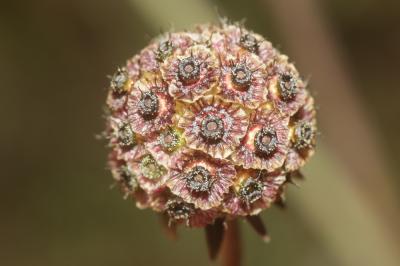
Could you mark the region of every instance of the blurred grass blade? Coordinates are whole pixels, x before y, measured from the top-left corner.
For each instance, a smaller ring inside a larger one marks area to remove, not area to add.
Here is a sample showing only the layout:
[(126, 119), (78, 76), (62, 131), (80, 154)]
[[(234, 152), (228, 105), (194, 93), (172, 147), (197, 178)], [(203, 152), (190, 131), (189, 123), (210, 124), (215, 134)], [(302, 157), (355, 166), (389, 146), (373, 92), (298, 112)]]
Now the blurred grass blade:
[(337, 160), (320, 145), (317, 152), (318, 156), (312, 159), (309, 165), (304, 169), (305, 173), (309, 178), (308, 182), (303, 185), (302, 189), (291, 189), (288, 194), (292, 196), (290, 203), (294, 205), (293, 210), (300, 210), (303, 219), (315, 232), (328, 248), (337, 258), (342, 266), (363, 265), (376, 266), (374, 265), (397, 266), (400, 259), (397, 246), (393, 238), (397, 236), (388, 234), (387, 228), (381, 222), (381, 217), (377, 216), (370, 204), (364, 198), (362, 194), (352, 183), (348, 172), (341, 167)]

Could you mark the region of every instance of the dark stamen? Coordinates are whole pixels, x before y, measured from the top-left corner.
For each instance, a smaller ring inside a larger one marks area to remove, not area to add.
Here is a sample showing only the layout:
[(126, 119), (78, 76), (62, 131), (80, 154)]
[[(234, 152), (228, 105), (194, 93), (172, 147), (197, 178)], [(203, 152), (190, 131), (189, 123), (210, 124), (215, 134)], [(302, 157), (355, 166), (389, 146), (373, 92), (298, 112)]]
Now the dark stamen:
[(140, 100), (138, 104), (138, 107), (140, 115), (146, 120), (151, 120), (157, 117), (159, 106), (159, 102), (158, 98), (156, 94), (150, 91), (146, 91), (148, 92), (143, 92)]
[(215, 116), (210, 114), (206, 116), (203, 120), (201, 124), (201, 128), (200, 133), (203, 138), (207, 141), (214, 143), (219, 142), (222, 140), (224, 133), (224, 124), (221, 118)]
[(129, 80), (128, 72), (124, 69), (126, 68), (118, 68), (118, 69), (111, 79), (110, 86), (112, 90), (116, 93), (120, 94), (125, 92), (125, 87), (127, 84)]
[(284, 101), (288, 101), (293, 100), (297, 93), (298, 89), (297, 84), (297, 80), (292, 75), (288, 74), (285, 74), (281, 76), (279, 83), (279, 91), (281, 96)]
[(262, 197), (263, 185), (260, 181), (255, 179), (251, 177), (250, 177), (244, 181), (239, 190), (239, 195), (242, 200), (247, 204), (250, 204), (256, 201)]
[(126, 147), (131, 147), (136, 145), (136, 136), (131, 127), (129, 124), (124, 124), (118, 131), (118, 139), (121, 146)]
[(166, 205), (166, 212), (168, 215), (170, 219), (170, 224), (172, 220), (173, 221), (184, 220), (188, 220), (190, 217), (194, 212), (194, 206), (181, 200), (177, 199), (172, 199), (174, 200), (168, 200), (167, 204)]
[(268, 156), (274, 153), (277, 147), (277, 139), (275, 131), (273, 129), (266, 127), (264, 127), (257, 133), (254, 140), (254, 144), (256, 149), (257, 154), (263, 156)]
[(251, 83), (252, 73), (248, 67), (246, 65), (242, 64), (236, 64), (232, 69), (232, 82), (240, 89), (247, 89)]
[(180, 143), (180, 137), (177, 132), (173, 129), (168, 129), (162, 133), (161, 134), (159, 138), (159, 142), (164, 149), (169, 152), (171, 152), (175, 150), (178, 146)]
[(132, 191), (136, 189), (138, 186), (138, 184), (135, 176), (130, 170), (127, 166), (122, 166), (120, 169), (120, 173), (121, 181), (128, 189)]
[(156, 57), (157, 61), (162, 62), (169, 56), (171, 55), (173, 51), (173, 47), (171, 41), (168, 40), (160, 43), (158, 48), (156, 52)]
[(240, 38), (240, 46), (249, 51), (253, 53), (258, 53), (258, 49), (259, 47), (257, 39), (251, 34), (246, 34)]
[(294, 146), (298, 149), (303, 149), (312, 147), (313, 145), (314, 138), (315, 134), (313, 126), (309, 123), (303, 122), (305, 123), (301, 123), (296, 127), (294, 137), (295, 137), (295, 141)]
[(179, 65), (178, 75), (181, 81), (186, 83), (190, 83), (194, 82), (198, 80), (200, 76), (200, 64), (197, 60), (192, 57), (187, 57), (187, 58), (180, 60)]
[(201, 166), (196, 166), (189, 171), (186, 176), (186, 182), (187, 186), (191, 191), (198, 192), (209, 192), (212, 186), (214, 180), (213, 180), (211, 175), (209, 171), (205, 168)]
[(140, 164), (140, 168), (141, 172), (146, 178), (151, 179), (159, 179), (165, 172), (165, 168), (158, 164), (157, 163), (151, 155), (145, 155), (142, 159)]

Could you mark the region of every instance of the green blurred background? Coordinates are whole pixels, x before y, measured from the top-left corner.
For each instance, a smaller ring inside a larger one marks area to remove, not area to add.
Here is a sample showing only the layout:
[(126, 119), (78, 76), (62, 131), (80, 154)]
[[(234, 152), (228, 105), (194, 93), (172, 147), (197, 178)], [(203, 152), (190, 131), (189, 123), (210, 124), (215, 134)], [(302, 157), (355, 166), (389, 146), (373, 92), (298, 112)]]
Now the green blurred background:
[(303, 75), (310, 78), (310, 88), (319, 107), (320, 137), (318, 152), (305, 169), (307, 179), (299, 190), (291, 186), (287, 194), (288, 210), (282, 211), (274, 207), (263, 214), (272, 236), (272, 243), (264, 244), (242, 221), (243, 265), (341, 266), (345, 265), (400, 266), (400, 225), (399, 133), (400, 2), (389, 0), (302, 0), (258, 0), (254, 1), (210, 0), (124, 0), (118, 1), (96, 0), (3, 0), (0, 6), (0, 116), (2, 123), (0, 134), (1, 161), (0, 196), (0, 265), (56, 265), (218, 265), (208, 262), (202, 231), (182, 229), (178, 241), (172, 241), (163, 235), (157, 216), (150, 211), (138, 211), (130, 200), (125, 202), (117, 189), (109, 190), (112, 180), (105, 168), (106, 152), (103, 143), (94, 138), (103, 129), (102, 112), (108, 81), (107, 76), (161, 31), (190, 28), (191, 24), (217, 20), (218, 14), (237, 20), (245, 18), (247, 27), (264, 35), (293, 60)]

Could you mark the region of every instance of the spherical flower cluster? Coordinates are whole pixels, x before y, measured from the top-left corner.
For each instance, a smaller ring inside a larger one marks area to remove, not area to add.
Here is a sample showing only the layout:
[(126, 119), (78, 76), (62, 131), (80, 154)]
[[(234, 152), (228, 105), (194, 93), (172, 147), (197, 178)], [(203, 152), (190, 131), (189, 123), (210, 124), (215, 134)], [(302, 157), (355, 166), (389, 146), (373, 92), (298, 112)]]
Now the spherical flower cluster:
[(131, 59), (113, 75), (107, 99), (106, 132), (110, 147), (109, 166), (115, 179), (127, 197), (135, 198), (138, 208), (150, 208), (167, 216), (170, 224), (182, 224), (192, 227), (206, 227), (218, 219), (230, 219), (254, 216), (283, 198), (284, 187), (312, 155), (315, 147), (316, 125), (314, 102), (294, 65), (269, 42), (259, 35), (249, 31), (237, 24), (223, 23), (219, 26), (211, 25), (198, 26), (193, 32), (169, 33), (158, 38)]

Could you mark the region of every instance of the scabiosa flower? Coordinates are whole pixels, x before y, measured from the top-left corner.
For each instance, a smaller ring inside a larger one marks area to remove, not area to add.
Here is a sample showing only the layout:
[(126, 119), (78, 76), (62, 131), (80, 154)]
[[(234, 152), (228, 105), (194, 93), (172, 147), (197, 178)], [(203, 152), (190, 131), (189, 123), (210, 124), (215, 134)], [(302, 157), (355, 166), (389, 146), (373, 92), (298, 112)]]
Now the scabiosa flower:
[(130, 90), (133, 81), (130, 76), (126, 68), (125, 67), (119, 68), (117, 70), (111, 78), (110, 85), (110, 90), (108, 94), (107, 101), (107, 105), (109, 109), (113, 112), (119, 111), (123, 108), (125, 104), (127, 99), (127, 95)]
[(224, 231), (232, 220), (241, 217), (265, 240), (269, 239), (267, 232), (258, 213), (269, 208), (272, 204), (282, 205), (286, 185), (293, 182), (292, 177), (300, 174), (301, 168), (314, 153), (317, 130), (313, 97), (309, 95), (305, 83), (292, 63), (259, 34), (249, 31), (241, 24), (222, 20), (220, 25), (200, 25), (192, 32), (167, 33), (152, 40), (139, 54), (134, 56), (112, 76), (107, 97), (106, 130), (104, 135), (108, 139), (111, 150), (108, 164), (115, 180), (127, 198), (134, 198), (138, 208), (150, 208), (161, 215), (164, 226), (172, 231), (179, 225), (205, 228), (211, 258), (215, 258), (222, 240)]
[(167, 126), (172, 124), (172, 117), (174, 113), (174, 103), (167, 91), (166, 83), (157, 77), (152, 77), (148, 78), (145, 78), (135, 83), (134, 88), (128, 98), (127, 107), (128, 119), (133, 130), (139, 134), (143, 135), (148, 134), (166, 127)]
[(252, 33), (242, 29), (240, 34), (239, 45), (241, 48), (250, 52), (257, 55), (262, 62), (268, 67), (272, 64), (278, 54), (277, 50), (273, 48), (271, 43), (266, 40), (258, 34)]
[(127, 161), (134, 160), (139, 158), (145, 154), (145, 150), (141, 140), (139, 136), (135, 133), (133, 131), (130, 124), (126, 119), (122, 118), (110, 118), (109, 124), (110, 126), (110, 146), (114, 147), (116, 154), (117, 158)]
[(148, 150), (159, 163), (166, 167), (170, 167), (172, 160), (173, 156), (185, 145), (185, 142), (180, 129), (172, 127), (168, 127), (162, 131), (158, 134), (152, 136), (146, 144), (146, 147)]
[(229, 54), (222, 60), (221, 89), (221, 96), (228, 101), (238, 102), (249, 108), (257, 108), (260, 104), (264, 103), (268, 91), (266, 87), (266, 80), (267, 74), (265, 70), (265, 66), (259, 58), (253, 54), (248, 52), (240, 53), (235, 55)]
[(244, 50), (248, 51), (256, 55), (263, 61), (266, 66), (270, 65), (278, 54), (278, 51), (274, 48), (270, 42), (264, 39), (261, 35), (251, 32), (246, 29), (242, 25), (238, 23), (234, 24), (226, 24), (226, 22), (223, 26), (223, 31), (226, 37), (224, 46), (230, 51), (237, 51), (237, 49)]
[(259, 213), (264, 209), (269, 207), (280, 193), (280, 187), (286, 180), (285, 176), (278, 173), (267, 173), (261, 170), (247, 169), (239, 169), (235, 178), (230, 197), (225, 201), (224, 206), (226, 212), (231, 215), (247, 216), (248, 215), (255, 215)]
[(288, 125), (289, 121), (289, 117), (285, 117), (276, 112), (272, 111), (265, 113), (263, 113), (268, 111), (262, 111), (253, 116), (252, 122), (250, 124), (246, 135), (243, 139), (241, 144), (232, 156), (232, 160), (236, 163), (246, 168), (264, 169), (268, 171), (274, 171), (283, 165), (288, 148), (288, 144), (289, 140), (288, 136), (289, 132)]
[(177, 54), (170, 58), (162, 65), (161, 70), (164, 78), (169, 84), (169, 92), (174, 98), (189, 102), (193, 102), (214, 88), (219, 76), (219, 63), (214, 53), (204, 45), (195, 45), (186, 50), (186, 52), (181, 55)]
[(191, 36), (186, 33), (173, 33), (171, 34), (167, 34), (156, 39), (154, 43), (151, 44), (141, 51), (139, 58), (140, 66), (142, 71), (147, 72), (158, 72), (161, 64), (168, 58), (173, 55), (177, 51), (181, 53), (183, 52), (195, 42), (195, 36)]
[(116, 181), (121, 184), (121, 186), (123, 190), (126, 194), (133, 192), (137, 189), (138, 189), (138, 184), (136, 174), (131, 170), (129, 166), (126, 165), (125, 161), (122, 160), (118, 160), (116, 154), (111, 154), (109, 160), (110, 158), (109, 166), (111, 170), (113, 176)]
[(139, 186), (137, 178), (138, 172), (133, 169), (128, 165), (126, 161), (117, 158), (117, 154), (114, 152), (109, 155), (109, 161), (108, 165), (110, 169), (114, 179), (120, 186), (121, 190), (124, 194), (124, 198), (127, 199), (130, 197), (134, 198), (136, 202), (136, 206), (141, 209), (147, 208), (150, 206), (149, 201), (149, 197), (147, 193), (142, 190)]
[(143, 156), (138, 160), (129, 162), (132, 169), (137, 173), (137, 180), (141, 188), (147, 192), (150, 193), (162, 187), (165, 183), (167, 178), (168, 170), (157, 162), (151, 154), (147, 154)]
[(275, 74), (269, 81), (269, 90), (270, 92), (269, 97), (279, 111), (291, 115), (295, 114), (299, 109), (305, 102), (307, 92), (305, 89), (305, 83), (301, 80), (297, 71), (293, 65), (286, 62), (286, 58), (285, 56), (282, 63), (278, 61), (274, 67)]
[(183, 151), (179, 157), (176, 157), (171, 167), (169, 179), (167, 183), (168, 186), (174, 194), (179, 196), (187, 202), (192, 203), (198, 208), (206, 210), (221, 204), (224, 196), (229, 190), (232, 180), (236, 173), (234, 166), (224, 161), (211, 158), (211, 157), (199, 152), (191, 152)]
[(305, 163), (308, 158), (314, 153), (316, 138), (316, 113), (314, 105), (314, 101), (312, 97), (308, 95), (305, 103), (300, 109), (292, 118), (290, 124), (291, 139), (290, 146), (285, 164), (285, 169), (288, 171), (296, 171), (300, 169)]
[(208, 224), (212, 224), (217, 216), (217, 212), (213, 210), (209, 210), (203, 211), (205, 210), (196, 209), (194, 205), (186, 202), (178, 197), (176, 197), (169, 200), (166, 205), (166, 212), (169, 217), (169, 224), (176, 223), (183, 223), (187, 226), (194, 227), (203, 227)]
[(190, 106), (184, 113), (178, 122), (178, 126), (184, 129), (184, 134), (187, 144), (190, 148), (200, 150), (205, 152), (216, 158), (225, 158), (229, 156), (240, 143), (240, 139), (245, 135), (248, 124), (248, 117), (245, 111), (238, 104), (225, 102), (215, 96), (205, 96)]
[(113, 92), (117, 94), (122, 94), (129, 91), (132, 83), (132, 81), (126, 69), (127, 68), (118, 68), (116, 72), (112, 77), (110, 84), (111, 90)]

